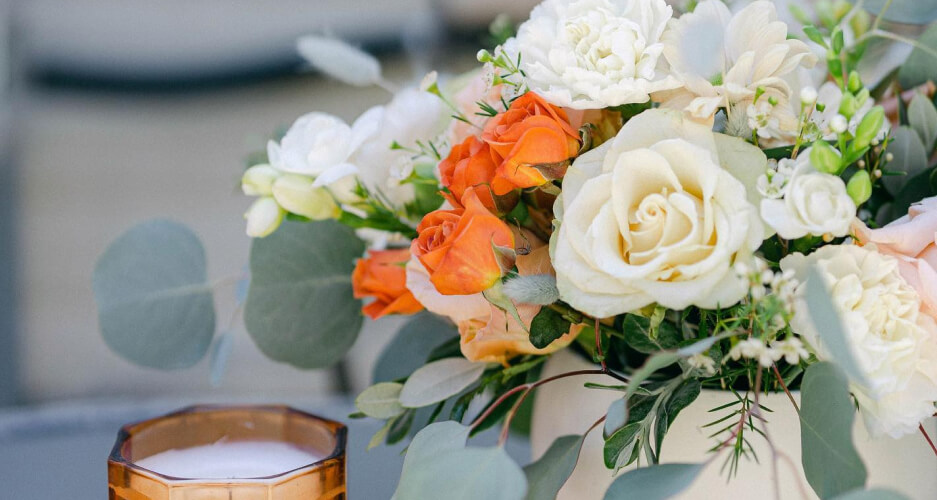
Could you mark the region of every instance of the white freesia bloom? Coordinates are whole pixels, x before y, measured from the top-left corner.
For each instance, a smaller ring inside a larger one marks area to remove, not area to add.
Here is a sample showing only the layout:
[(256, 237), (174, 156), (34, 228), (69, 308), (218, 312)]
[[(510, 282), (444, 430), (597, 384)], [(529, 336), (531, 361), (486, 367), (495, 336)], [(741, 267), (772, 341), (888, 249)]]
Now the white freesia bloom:
[(323, 220), (337, 217), (339, 209), (330, 192), (322, 186), (317, 186), (312, 178), (296, 174), (284, 174), (276, 179), (272, 187), (272, 195), (279, 206), (288, 211), (315, 220)]
[(255, 200), (244, 216), (247, 222), (246, 228), (246, 232), (249, 237), (256, 238), (261, 238), (267, 236), (276, 230), (282, 222), (285, 212), (272, 197), (264, 196)]
[[(846, 191), (846, 185), (840, 177), (817, 171), (810, 162), (810, 148), (800, 154), (796, 160), (783, 159), (778, 162), (779, 172), (788, 171), (792, 172), (781, 190), (782, 199), (763, 199), (760, 204), (761, 218), (783, 238), (794, 239), (809, 235), (821, 236), (829, 234), (835, 237), (841, 237), (849, 234), (850, 226), (856, 215), (857, 207)], [(776, 173), (773, 177), (785, 175)]]
[(280, 171), (267, 164), (260, 164), (251, 167), (246, 170), (242, 177), (242, 189), (244, 193), (249, 196), (268, 196), (272, 194), (272, 186), (275, 180), (281, 175)]
[[(704, 0), (698, 4), (692, 13), (685, 14), (672, 22), (670, 28), (663, 36), (665, 57), (671, 66), (672, 73), (682, 82), (682, 88), (655, 94), (654, 98), (666, 106), (684, 110), (698, 119), (711, 120), (718, 108), (727, 108), (730, 114), (759, 115), (760, 121), (772, 127), (764, 134), (774, 136), (783, 131), (797, 131), (798, 117), (789, 103), (793, 91), (783, 78), (801, 66), (812, 66), (818, 59), (806, 44), (798, 40), (788, 39), (787, 25), (778, 20), (774, 3), (762, 0), (753, 2), (733, 15), (722, 1)], [(748, 110), (750, 105), (760, 103), (763, 109)], [(770, 119), (764, 116), (770, 109)], [(770, 108), (763, 108), (769, 102)]]
[[(839, 134), (838, 130), (846, 130), (855, 135), (858, 125), (875, 104), (871, 97), (867, 98), (858, 108), (853, 116), (848, 121), (838, 112), (843, 98), (843, 91), (835, 82), (826, 82), (819, 89), (816, 100), (817, 104), (823, 105), (824, 111), (814, 110), (810, 117), (810, 121), (816, 124), (823, 139), (828, 140), (835, 140)], [(884, 120), (881, 128), (876, 136), (877, 140), (883, 140), (889, 131), (889, 120)], [(844, 122), (845, 126), (836, 122)]]
[(671, 309), (682, 309), (692, 305), (707, 308), (732, 306), (748, 292), (748, 282), (733, 271), (735, 262), (747, 260), (763, 241), (764, 229), (748, 193), (756, 193), (753, 178), (749, 187), (729, 172), (763, 168), (767, 161), (758, 149), (740, 140), (714, 134), (707, 126), (685, 119), (679, 111), (649, 110), (630, 120), (614, 139), (576, 159), (564, 179), (563, 192), (553, 207), (560, 224), (550, 243), (561, 298), (583, 312), (601, 318), (632, 311), (655, 302)]
[(520, 53), (521, 69), (526, 73), (528, 87), (555, 105), (579, 109), (597, 109), (631, 103), (648, 102), (650, 92), (675, 88), (680, 84), (669, 75), (661, 55), (663, 48), (661, 37), (672, 15), (672, 8), (663, 0), (546, 0), (532, 11), (530, 19), (520, 26), (516, 37), (505, 44), (505, 51), (515, 58)]
[[(873, 248), (850, 245), (824, 246), (808, 256), (793, 254), (780, 261), (783, 270), (793, 270), (802, 284), (807, 280), (807, 269), (814, 265), (826, 283), (845, 329), (854, 358), (865, 375), (868, 387), (853, 383), (851, 389), (856, 397), (867, 428), (874, 435), (886, 434), (896, 438), (916, 431), (920, 422), (934, 414), (937, 400), (937, 327), (930, 317), (920, 312), (920, 298), (900, 275), (896, 258), (878, 253)], [(792, 329), (806, 340), (821, 360), (834, 360), (813, 325), (805, 299), (801, 295), (795, 302)]]

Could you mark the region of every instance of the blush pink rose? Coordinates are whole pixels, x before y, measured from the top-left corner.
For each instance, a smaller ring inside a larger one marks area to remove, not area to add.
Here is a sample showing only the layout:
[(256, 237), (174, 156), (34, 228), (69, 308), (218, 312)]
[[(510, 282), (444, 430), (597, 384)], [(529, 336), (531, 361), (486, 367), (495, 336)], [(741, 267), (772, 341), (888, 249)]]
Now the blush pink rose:
[(871, 229), (859, 222), (854, 224), (853, 231), (860, 245), (874, 244), (879, 252), (898, 258), (901, 275), (918, 293), (921, 299), (923, 312), (937, 319), (937, 243), (937, 197), (931, 197), (911, 206), (907, 215), (879, 229)]

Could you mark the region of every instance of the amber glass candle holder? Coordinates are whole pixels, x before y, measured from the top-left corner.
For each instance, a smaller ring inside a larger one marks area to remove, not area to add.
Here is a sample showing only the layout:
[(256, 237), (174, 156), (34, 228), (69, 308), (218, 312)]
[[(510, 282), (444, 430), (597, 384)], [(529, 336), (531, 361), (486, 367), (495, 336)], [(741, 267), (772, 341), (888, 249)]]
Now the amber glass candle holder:
[[(108, 461), (109, 500), (344, 500), (346, 496), (345, 450), (347, 431), (344, 425), (283, 406), (255, 406), (233, 407), (199, 406), (184, 409), (165, 416), (125, 426), (121, 429)], [(289, 444), (323, 459), (272, 476), (232, 479), (211, 479), (167, 476), (140, 466), (135, 462), (165, 452), (215, 444), (221, 442), (229, 443), (250, 442), (272, 442)]]

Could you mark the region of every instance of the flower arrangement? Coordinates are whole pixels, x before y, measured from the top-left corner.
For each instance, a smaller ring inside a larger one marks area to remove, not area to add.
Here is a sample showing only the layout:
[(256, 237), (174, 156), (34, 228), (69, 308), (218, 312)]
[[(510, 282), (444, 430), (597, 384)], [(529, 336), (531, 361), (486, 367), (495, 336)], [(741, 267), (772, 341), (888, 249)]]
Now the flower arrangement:
[[(435, 498), (447, 488), (460, 488), (473, 498), (521, 498), (535, 487), (539, 495), (554, 496), (571, 472), (583, 437), (563, 441), (524, 471), (498, 447), (466, 447), (466, 438), (487, 427), (503, 425), (502, 442), (533, 390), (560, 378), (604, 374), (610, 385), (582, 390), (613, 390), (622, 395), (599, 422), (583, 422), (582, 433), (603, 432), (606, 465), (614, 471), (640, 463), (614, 481), (605, 498), (662, 498), (707, 464), (657, 464), (667, 427), (704, 388), (733, 391), (743, 405), (715, 438), (712, 455), (738, 462), (765, 425), (757, 400), (763, 393), (802, 391), (801, 423), (805, 429), (850, 428), (856, 408), (871, 435), (896, 437), (919, 432), (930, 441), (921, 423), (937, 413), (937, 185), (933, 182), (937, 115), (933, 99), (937, 48), (934, 25), (917, 41), (883, 30), (891, 12), (899, 21), (930, 22), (937, 8), (890, 0), (874, 19), (860, 4), (819, 2), (816, 14), (795, 10), (803, 30), (779, 21), (774, 3), (758, 0), (734, 12), (718, 0), (691, 1), (682, 13), (661, 0), (544, 0), (516, 30), (499, 21), (499, 46), (478, 52), (481, 69), (447, 79), (431, 72), (418, 87), (397, 91), (389, 104), (370, 109), (351, 124), (318, 111), (302, 116), (242, 175), (243, 192), (257, 198), (245, 216), (252, 247), (250, 284), (244, 303), (247, 329), (262, 350), (275, 360), (312, 368), (336, 362), (353, 342), (362, 316), (416, 315), (400, 335), (422, 328), (419, 362), (381, 377), (357, 398), (358, 416), (386, 421), (373, 444), (398, 442), (414, 431), (396, 498)], [(164, 368), (190, 365), (205, 355), (212, 342), (215, 320), (202, 252), (183, 227), (161, 221), (133, 230), (116, 242), (100, 262), (94, 278), (104, 336), (115, 350), (140, 363)], [(849, 437), (804, 442), (804, 468), (810, 485), (825, 499), (863, 487), (866, 473)], [(299, 47), (314, 66), (355, 85), (388, 85), (371, 56), (333, 40), (309, 36)], [(912, 46), (908, 62), (869, 86), (860, 74), (870, 49), (883, 38)], [(560, 349), (570, 349), (594, 362), (594, 369), (540, 378), (543, 362)], [(192, 334), (166, 339), (151, 325), (127, 335), (126, 331), (156, 311), (188, 318)], [(142, 242), (158, 236), (167, 261), (192, 263), (185, 272), (138, 258)], [(482, 477), (458, 477), (468, 464), (486, 471)], [(151, 285), (139, 285), (149, 273), (161, 276)], [(215, 341), (214, 358), (223, 356), (224, 342)]]

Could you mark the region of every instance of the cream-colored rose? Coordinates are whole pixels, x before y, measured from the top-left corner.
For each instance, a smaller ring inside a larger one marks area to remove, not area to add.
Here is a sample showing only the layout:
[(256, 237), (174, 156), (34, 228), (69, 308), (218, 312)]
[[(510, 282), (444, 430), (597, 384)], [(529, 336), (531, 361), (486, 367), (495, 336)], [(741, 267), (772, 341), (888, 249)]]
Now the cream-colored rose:
[(879, 229), (870, 229), (857, 220), (852, 228), (859, 244), (874, 244), (879, 252), (897, 257), (902, 276), (917, 292), (921, 299), (924, 312), (937, 320), (937, 243), (937, 197), (931, 197), (911, 206), (907, 215)]
[[(753, 203), (757, 203), (756, 176), (765, 169), (766, 159), (758, 149), (740, 140), (713, 133), (707, 126), (685, 119), (680, 111), (648, 110), (629, 121), (614, 139), (578, 158), (569, 169), (554, 208), (560, 226), (551, 239), (553, 262), (561, 298), (582, 311), (601, 318), (632, 311), (655, 302), (668, 308), (682, 309), (692, 305), (708, 308), (731, 306), (743, 297), (749, 287), (731, 270), (735, 262), (748, 260), (763, 240), (764, 228)], [(738, 172), (744, 183), (729, 172)]]
[[(900, 275), (897, 258), (876, 252), (873, 247), (862, 247), (854, 245), (830, 245), (819, 249), (808, 256), (796, 253), (781, 260), (781, 268), (786, 271), (793, 271), (802, 288), (806, 284), (808, 268), (814, 266), (823, 278), (841, 318), (854, 358), (865, 375), (867, 387), (852, 383), (851, 388), (858, 401), (867, 428), (873, 436), (885, 434), (895, 437), (915, 432), (920, 422), (934, 414), (937, 400), (937, 326), (929, 316), (920, 313), (920, 300), (916, 292)], [(794, 316), (790, 327), (807, 341), (821, 360), (835, 360), (813, 325), (805, 298), (801, 293), (794, 303)]]
[(856, 215), (857, 207), (846, 191), (846, 185), (840, 177), (820, 172), (813, 167), (810, 161), (810, 149), (804, 151), (794, 160), (780, 159), (778, 171), (790, 169), (791, 174), (785, 185), (781, 190), (782, 199), (765, 199), (761, 201), (760, 210), (762, 219), (784, 239), (794, 239), (809, 235), (821, 236), (829, 234), (835, 237), (841, 237), (849, 234), (850, 226)]
[(662, 0), (546, 0), (532, 11), (530, 19), (520, 26), (516, 37), (505, 44), (505, 51), (515, 58), (520, 54), (521, 67), (530, 88), (552, 104), (578, 109), (598, 109), (626, 104), (648, 102), (651, 92), (678, 87), (679, 83), (669, 75), (661, 54), (662, 48), (661, 37), (672, 15), (672, 8)]
[[(751, 3), (733, 15), (722, 1), (704, 0), (692, 11), (673, 21), (663, 37), (664, 46), (663, 53), (670, 65), (672, 72), (683, 86), (675, 90), (656, 93), (653, 97), (667, 107), (684, 110), (697, 119), (711, 120), (719, 107), (728, 109), (730, 122), (744, 124), (753, 119), (755, 125), (763, 125), (762, 134), (772, 137), (787, 132), (795, 132), (798, 127), (798, 116), (790, 104), (792, 90), (783, 78), (801, 66), (812, 67), (818, 59), (804, 42), (788, 38), (787, 24), (777, 19), (777, 12), (772, 2), (761, 0)], [(735, 116), (745, 118), (733, 122)]]

